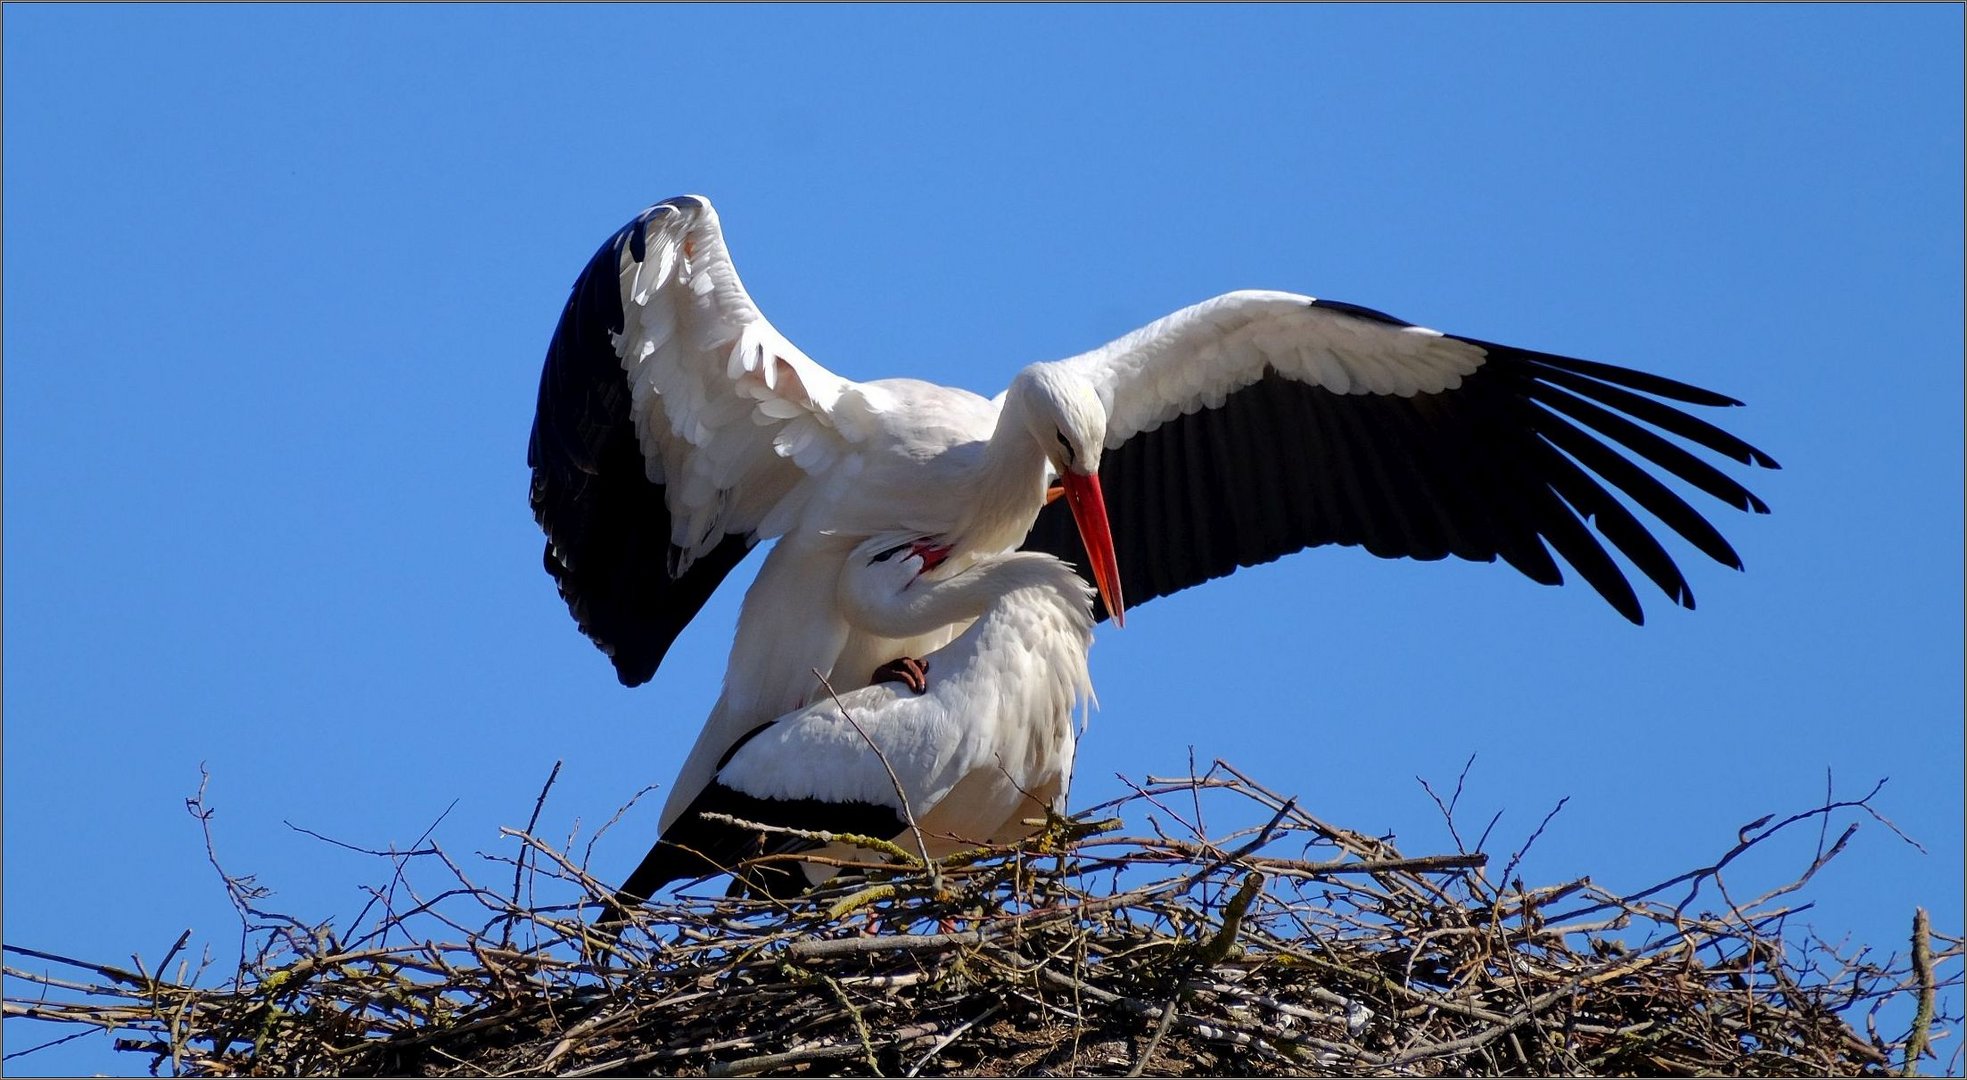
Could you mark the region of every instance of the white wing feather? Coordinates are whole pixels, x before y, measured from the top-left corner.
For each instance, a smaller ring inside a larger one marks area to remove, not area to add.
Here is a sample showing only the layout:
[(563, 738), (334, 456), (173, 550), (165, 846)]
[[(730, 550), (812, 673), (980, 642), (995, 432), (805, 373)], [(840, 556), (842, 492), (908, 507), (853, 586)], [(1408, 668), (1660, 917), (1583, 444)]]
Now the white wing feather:
[(1097, 349), (1063, 361), (1096, 388), (1109, 414), (1106, 446), (1114, 447), (1177, 416), (1220, 406), (1228, 395), (1261, 379), (1267, 371), (1343, 394), (1413, 395), (1454, 389), (1484, 361), (1483, 349), (1421, 327), (1397, 327), (1314, 306), (1312, 297), (1282, 292), (1238, 290), (1175, 312)]
[(727, 252), (715, 210), (701, 196), (674, 200), (678, 210), (649, 233), (641, 262), (624, 246), (619, 269), (625, 330), (613, 342), (631, 387), (633, 421), (650, 480), (664, 485), (673, 521), (671, 541), (681, 552), (673, 571), (679, 574), (728, 534), (776, 535), (761, 526), (795, 521), (806, 477), (828, 469), (859, 435), (850, 423), (844, 433), (833, 417), (835, 406), (855, 386), (808, 358), (761, 315), (743, 287)]

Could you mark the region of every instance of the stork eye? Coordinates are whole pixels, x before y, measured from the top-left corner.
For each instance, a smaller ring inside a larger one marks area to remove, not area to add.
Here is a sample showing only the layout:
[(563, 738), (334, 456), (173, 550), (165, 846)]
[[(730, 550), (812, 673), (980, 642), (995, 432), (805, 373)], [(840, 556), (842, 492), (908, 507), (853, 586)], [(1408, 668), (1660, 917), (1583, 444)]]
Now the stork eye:
[(1065, 452), (1065, 459), (1068, 466), (1074, 464), (1076, 455), (1072, 446), (1062, 431), (1056, 433), (1057, 442), (1061, 445)]
[(869, 562), (870, 567), (876, 563), (884, 562), (914, 546), (914, 541), (908, 541), (882, 551), (873, 556)]

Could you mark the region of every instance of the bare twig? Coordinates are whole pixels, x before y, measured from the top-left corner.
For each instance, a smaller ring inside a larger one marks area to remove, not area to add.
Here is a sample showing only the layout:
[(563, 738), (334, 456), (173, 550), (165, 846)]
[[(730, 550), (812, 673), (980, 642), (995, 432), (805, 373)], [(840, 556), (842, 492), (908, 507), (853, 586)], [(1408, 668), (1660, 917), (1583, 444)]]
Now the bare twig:
[(874, 754), (888, 777), (902, 809), (904, 819), (917, 846), (923, 865), (930, 868), (931, 881), (935, 882), (934, 862), (905, 789), (884, 752), (870, 737), (844, 705), (826, 677), (815, 668), (813, 673), (836, 707)]
[[(524, 831), (529, 835), (535, 832), (539, 816), (548, 795), (563, 765), (562, 760), (556, 760), (537, 798)], [(512, 890), (510, 896), (512, 907), (515, 913), (519, 910), (523, 876), (530, 847), (522, 845), (519, 857), (515, 860)], [(510, 945), (513, 926), (517, 920), (516, 915), (507, 918), (502, 931), (501, 945)]]
[(1926, 909), (1915, 908), (1911, 943), (1913, 972), (1918, 986), (1917, 1006), (1912, 1024), (1905, 1042), (1902, 1075), (1917, 1076), (1917, 1063), (1929, 1047), (1929, 1030), (1933, 1019), (1935, 988), (1930, 923)]

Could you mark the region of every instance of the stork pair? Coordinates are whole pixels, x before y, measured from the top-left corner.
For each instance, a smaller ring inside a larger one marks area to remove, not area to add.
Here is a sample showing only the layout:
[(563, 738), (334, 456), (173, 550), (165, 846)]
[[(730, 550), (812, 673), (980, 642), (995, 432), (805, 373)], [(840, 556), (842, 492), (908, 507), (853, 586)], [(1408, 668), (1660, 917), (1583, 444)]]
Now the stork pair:
[[(829, 816), (880, 833), (906, 812), (966, 839), (990, 839), (1026, 816), (1024, 801), (971, 794), (1019, 789), (1038, 803), (1063, 800), (1086, 643), (1071, 614), (1087, 601), (1044, 557), (1064, 561), (1097, 586), (1094, 618), (1314, 545), (1357, 545), (1380, 557), (1502, 559), (1537, 582), (1561, 583), (1560, 557), (1632, 622), (1642, 621), (1640, 602), (1600, 536), (1676, 603), (1694, 605), (1676, 562), (1619, 494), (1717, 562), (1741, 567), (1728, 541), (1649, 466), (1740, 509), (1767, 512), (1763, 502), (1683, 443), (1750, 465), (1776, 467), (1764, 453), (1675, 405), (1731, 406), (1736, 400), (1660, 376), (1430, 331), (1363, 307), (1281, 292), (1232, 292), (1179, 311), (1085, 355), (1026, 367), (996, 399), (910, 379), (851, 382), (816, 364), (766, 322), (740, 284), (709, 201), (689, 195), (651, 206), (603, 245), (576, 281), (548, 350), (529, 453), (534, 513), (548, 536), (544, 561), (576, 620), (630, 686), (649, 679), (678, 633), (752, 545), (778, 538), (744, 600), (722, 692), (667, 798), (658, 845), (622, 892), (640, 899), (665, 881), (728, 866), (749, 838), (706, 828), (705, 807), (737, 808), (730, 818), (826, 829)], [(1002, 631), (1022, 619), (1048, 619), (1061, 628), (1035, 669)], [(927, 693), (871, 680), (890, 660), (928, 657)], [(894, 775), (871, 782), (885, 756)], [(1046, 498), (1056, 476), (1066, 498)]]

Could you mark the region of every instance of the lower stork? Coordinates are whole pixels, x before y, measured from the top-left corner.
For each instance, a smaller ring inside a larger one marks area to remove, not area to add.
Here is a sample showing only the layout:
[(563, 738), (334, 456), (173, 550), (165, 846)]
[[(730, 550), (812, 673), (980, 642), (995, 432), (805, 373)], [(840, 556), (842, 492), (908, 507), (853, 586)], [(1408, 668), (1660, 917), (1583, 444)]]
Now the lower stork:
[[(967, 623), (968, 629), (923, 661), (931, 676), (923, 692), (885, 682), (856, 689), (770, 721), (724, 752), (710, 780), (672, 821), (614, 898), (618, 910), (642, 901), (673, 880), (730, 872), (743, 859), (812, 849), (815, 842), (745, 829), (703, 815), (716, 814), (765, 825), (876, 836), (911, 845), (918, 832), (931, 859), (974, 844), (1014, 839), (1031, 831), (1022, 822), (1063, 809), (1076, 746), (1073, 713), (1092, 699), (1086, 656), (1092, 640), (1091, 590), (1074, 569), (1040, 552), (984, 555), (958, 571), (934, 574), (949, 552), (930, 539), (879, 537), (856, 546), (839, 597), (849, 619), (875, 633), (901, 639)], [(802, 863), (803, 874), (783, 866), (755, 868), (751, 880), (769, 894), (786, 896), (833, 873), (821, 864)]]

